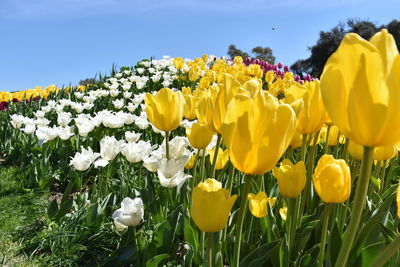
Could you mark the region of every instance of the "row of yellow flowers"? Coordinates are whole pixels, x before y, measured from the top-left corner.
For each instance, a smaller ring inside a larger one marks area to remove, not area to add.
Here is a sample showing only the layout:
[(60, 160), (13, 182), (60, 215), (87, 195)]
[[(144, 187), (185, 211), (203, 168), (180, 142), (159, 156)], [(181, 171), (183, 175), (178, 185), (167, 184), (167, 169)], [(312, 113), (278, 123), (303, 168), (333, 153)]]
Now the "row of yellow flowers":
[[(0, 102), (9, 102), (14, 100), (15, 99), (19, 101), (27, 100), (38, 97), (46, 99), (48, 98), (50, 94), (59, 92), (59, 91), (63, 89), (57, 87), (56, 85), (49, 85), (43, 89), (42, 87), (38, 86), (37, 86), (33, 89), (27, 89), (22, 91), (12, 92), (0, 92)], [(83, 91), (87, 88), (84, 86), (79, 86), (78, 85), (77, 90)], [(73, 87), (68, 86), (70, 87), (63, 88), (67, 91), (71, 90)]]

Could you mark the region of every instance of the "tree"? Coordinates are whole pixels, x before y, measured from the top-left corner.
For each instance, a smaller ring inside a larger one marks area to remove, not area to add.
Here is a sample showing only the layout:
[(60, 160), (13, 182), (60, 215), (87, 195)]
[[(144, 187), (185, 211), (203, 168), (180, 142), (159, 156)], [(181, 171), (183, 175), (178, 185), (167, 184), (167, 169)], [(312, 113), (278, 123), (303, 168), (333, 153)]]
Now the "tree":
[(79, 83), (79, 85), (81, 85), (85, 86), (89, 84), (94, 84), (96, 83), (96, 79), (94, 78), (86, 78), (88, 79), (81, 80)]
[(340, 23), (329, 31), (321, 31), (316, 44), (308, 48), (311, 54), (309, 58), (296, 61), (291, 67), (291, 70), (302, 77), (307, 73), (314, 77), (320, 77), (326, 62), (331, 55), (338, 47), (346, 33), (353, 32), (358, 34), (365, 39), (369, 39), (377, 32), (383, 28), (387, 28), (389, 32), (393, 34), (395, 40), (398, 47), (400, 47), (400, 21), (394, 20), (387, 25), (378, 26), (374, 23), (368, 20), (348, 19), (346, 23)]
[(249, 54), (235, 47), (237, 46), (234, 45), (229, 45), (227, 54), (232, 58), (237, 57), (235, 56), (240, 56), (244, 59), (250, 56), (249, 55)]
[[(274, 64), (275, 60), (275, 58), (273, 55), (272, 49), (268, 47), (256, 46), (258, 47), (253, 48), (251, 52), (253, 54), (252, 58), (266, 61), (271, 64)], [(239, 49), (234, 45), (229, 45), (227, 54), (228, 54), (230, 58), (234, 58), (236, 56), (240, 56), (244, 59), (249, 57), (251, 56), (247, 53)]]
[(275, 57), (273, 56), (272, 49), (268, 47), (264, 47), (258, 46), (254, 48), (253, 47), (252, 52), (255, 56), (255, 58), (265, 61), (266, 61), (271, 64), (273, 64), (275, 61)]

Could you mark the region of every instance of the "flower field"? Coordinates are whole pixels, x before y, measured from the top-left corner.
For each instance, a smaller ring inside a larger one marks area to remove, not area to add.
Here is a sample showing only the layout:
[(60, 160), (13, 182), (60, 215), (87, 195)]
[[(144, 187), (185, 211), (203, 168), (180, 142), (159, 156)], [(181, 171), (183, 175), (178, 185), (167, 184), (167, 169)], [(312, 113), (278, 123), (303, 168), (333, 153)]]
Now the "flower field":
[[(20, 252), (33, 261), (39, 259), (40, 265), (71, 266), (336, 266), (400, 266), (399, 212), (397, 208), (399, 169), (398, 152), (400, 141), (400, 56), (392, 36), (384, 29), (367, 41), (352, 33), (346, 35), (336, 52), (328, 60), (320, 79), (307, 75), (302, 78), (290, 72), (287, 66), (238, 57), (230, 59), (206, 55), (195, 59), (165, 57), (140, 61), (133, 67), (123, 67), (87, 86), (60, 88), (53, 86), (12, 93), (0, 92), (0, 168), (18, 168), (24, 170), (20, 182), (25, 189), (47, 193), (35, 225), (28, 226), (30, 238), (20, 238)], [(0, 259), (7, 265), (7, 254), (2, 252)]]

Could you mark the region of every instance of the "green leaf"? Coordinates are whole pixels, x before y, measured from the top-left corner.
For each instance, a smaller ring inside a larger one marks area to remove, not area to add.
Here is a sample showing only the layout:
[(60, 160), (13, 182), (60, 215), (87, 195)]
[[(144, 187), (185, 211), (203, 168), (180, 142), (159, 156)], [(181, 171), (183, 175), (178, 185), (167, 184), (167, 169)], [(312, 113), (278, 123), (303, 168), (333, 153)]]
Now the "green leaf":
[(339, 253), (339, 251), (342, 245), (342, 240), (340, 232), (338, 228), (337, 223), (335, 223), (333, 227), (332, 231), (330, 234), (330, 241), (328, 244), (328, 251), (331, 253), (329, 254), (330, 258), (331, 266), (334, 266), (335, 263)]
[(165, 260), (170, 258), (171, 257), (167, 254), (162, 254), (155, 256), (148, 261), (147, 260), (146, 267), (156, 267), (161, 266), (161, 262), (165, 261)]
[(245, 257), (244, 257), (240, 263), (240, 267), (251, 267), (264, 266), (265, 264), (270, 258), (275, 247), (279, 247), (280, 241), (275, 241), (270, 243), (261, 246), (256, 249), (255, 249), (249, 254)]
[(57, 214), (57, 217), (58, 219), (63, 217), (65, 214), (69, 212), (73, 204), (73, 199), (67, 199), (69, 200), (62, 202), (64, 203), (61, 203), (59, 210)]
[(180, 207), (178, 207), (174, 212), (170, 214), (162, 224), (156, 229), (155, 233), (154, 240), (156, 243), (157, 251), (160, 252), (168, 252), (174, 249), (173, 247), (173, 243), (175, 239), (175, 235), (177, 230), (178, 225), (181, 225), (180, 221), (181, 217), (181, 215), (179, 211)]
[(50, 204), (47, 211), (47, 216), (48, 214), (49, 218), (52, 218), (57, 215), (59, 209), (58, 204), (55, 198)]
[(190, 219), (186, 217), (184, 219), (184, 237), (185, 241), (191, 245), (195, 252), (196, 251), (198, 250), (199, 242), (198, 231), (194, 230), (192, 226), (191, 227)]

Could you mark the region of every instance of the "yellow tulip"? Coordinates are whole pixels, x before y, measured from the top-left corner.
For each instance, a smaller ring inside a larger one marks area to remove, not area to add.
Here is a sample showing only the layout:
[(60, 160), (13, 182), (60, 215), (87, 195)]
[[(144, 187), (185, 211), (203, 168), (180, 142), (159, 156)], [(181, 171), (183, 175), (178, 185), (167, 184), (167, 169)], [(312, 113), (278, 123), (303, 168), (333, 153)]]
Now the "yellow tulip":
[(344, 160), (340, 159), (335, 159), (330, 155), (324, 154), (319, 160), (314, 172), (313, 179), (314, 188), (319, 196), (323, 202), (328, 203), (341, 203), (347, 200), (350, 194), (351, 190), (351, 179), (350, 168)]
[(272, 95), (265, 91), (260, 91), (255, 98), (245, 95), (240, 94), (233, 98), (228, 106), (222, 127), (223, 139), (228, 149), (231, 162), (237, 169), (247, 174), (262, 174), (272, 169), (289, 145), (295, 131), (296, 121), (296, 115), (290, 105), (284, 104), (280, 104)]
[(229, 216), (229, 214), (237, 198), (237, 195), (230, 196), (229, 189), (223, 189), (221, 183), (214, 179), (208, 178), (204, 182), (200, 182), (193, 190), (192, 195), (192, 205), (190, 213), (196, 225), (204, 232), (217, 232), (221, 230), (226, 226)]
[(168, 132), (174, 130), (179, 126), (184, 114), (184, 110), (185, 102), (183, 95), (180, 91), (174, 92), (168, 88), (162, 88), (155, 96), (149, 93), (147, 93), (145, 97), (146, 111), (148, 119), (157, 129)]
[[(218, 151), (217, 159), (215, 169), (218, 170), (220, 170), (224, 168), (227, 163), (229, 159), (229, 155), (228, 150), (222, 150), (219, 146)], [(212, 165), (214, 157), (215, 153), (215, 148), (211, 150), (208, 150), (210, 162)]]
[(213, 133), (207, 125), (196, 123), (194, 123), (191, 128), (186, 130), (186, 133), (189, 141), (193, 148), (202, 149), (203, 149), (207, 147), (211, 141), (213, 134)]
[(310, 134), (314, 133), (320, 129), (323, 125), (326, 119), (326, 113), (325, 109), (320, 92), (320, 84), (318, 80), (316, 80), (311, 82), (307, 82), (303, 85), (297, 83), (293, 83), (291, 87), (287, 91), (285, 95), (286, 103), (291, 103), (295, 100), (301, 97), (303, 100), (303, 106), (300, 113), (298, 117), (297, 127), (297, 131), (302, 134)]
[[(329, 131), (328, 144), (326, 145), (330, 146), (334, 146), (338, 144), (338, 140), (342, 145), (345, 141), (345, 137), (342, 135), (340, 135), (340, 132), (338, 127), (334, 125), (331, 125)], [(328, 126), (323, 126), (320, 133), (321, 139), (326, 143), (328, 131)]]
[(267, 71), (265, 75), (265, 81), (269, 84), (270, 84), (274, 81), (276, 76), (274, 71)]
[(301, 134), (296, 131), (291, 141), (290, 146), (293, 148), (297, 148), (302, 146), (302, 144), (303, 136)]
[(306, 183), (306, 170), (304, 162), (302, 161), (297, 162), (295, 165), (288, 159), (284, 159), (281, 164), (279, 168), (275, 167), (272, 170), (273, 176), (277, 179), (278, 183), (279, 190), (282, 196), (290, 198), (297, 198), (303, 190)]
[(222, 133), (221, 127), (223, 120), (225, 116), (227, 107), (231, 99), (239, 92), (241, 84), (230, 74), (225, 74), (224, 79), (219, 85), (220, 89), (216, 98), (214, 106), (215, 107), (213, 115), (213, 122), (214, 128), (218, 133)]
[(363, 146), (360, 145), (351, 140), (350, 139), (348, 149), (349, 153), (354, 159), (361, 160), (363, 159), (363, 153), (364, 149)]
[(174, 58), (174, 65), (176, 69), (181, 70), (184, 66), (184, 62), (183, 58), (179, 57), (175, 57), (177, 58)]
[(202, 92), (204, 93), (200, 96), (199, 95), (199, 100), (196, 111), (196, 115), (199, 123), (208, 125), (212, 131), (216, 133), (217, 131), (214, 126), (213, 120), (215, 107), (216, 99), (218, 92), (217, 88), (212, 87)]
[(287, 219), (287, 207), (284, 207), (279, 209), (279, 213), (282, 219), (285, 220)]
[(396, 156), (398, 152), (396, 145), (390, 145), (392, 146), (376, 147), (374, 151), (374, 157), (373, 155), (374, 160), (379, 160), (381, 161), (388, 160)]
[(194, 166), (195, 161), (196, 157), (196, 154), (192, 155), (191, 157), (184, 167), (185, 169), (189, 169), (188, 170), (193, 168)]
[(256, 195), (255, 195), (251, 193), (248, 194), (249, 206), (250, 212), (251, 210), (252, 215), (258, 218), (262, 218), (268, 215), (268, 211), (267, 202), (271, 208), (274, 204), (276, 200), (276, 198), (268, 198), (265, 192), (260, 192)]
[(385, 146), (394, 144), (400, 141), (400, 126), (398, 122), (400, 118), (400, 57), (393, 36), (384, 29), (374, 35), (369, 42), (354, 33), (350, 33), (345, 36), (336, 52), (328, 59), (321, 77), (321, 91), (325, 106), (333, 122), (346, 137), (363, 146)]

